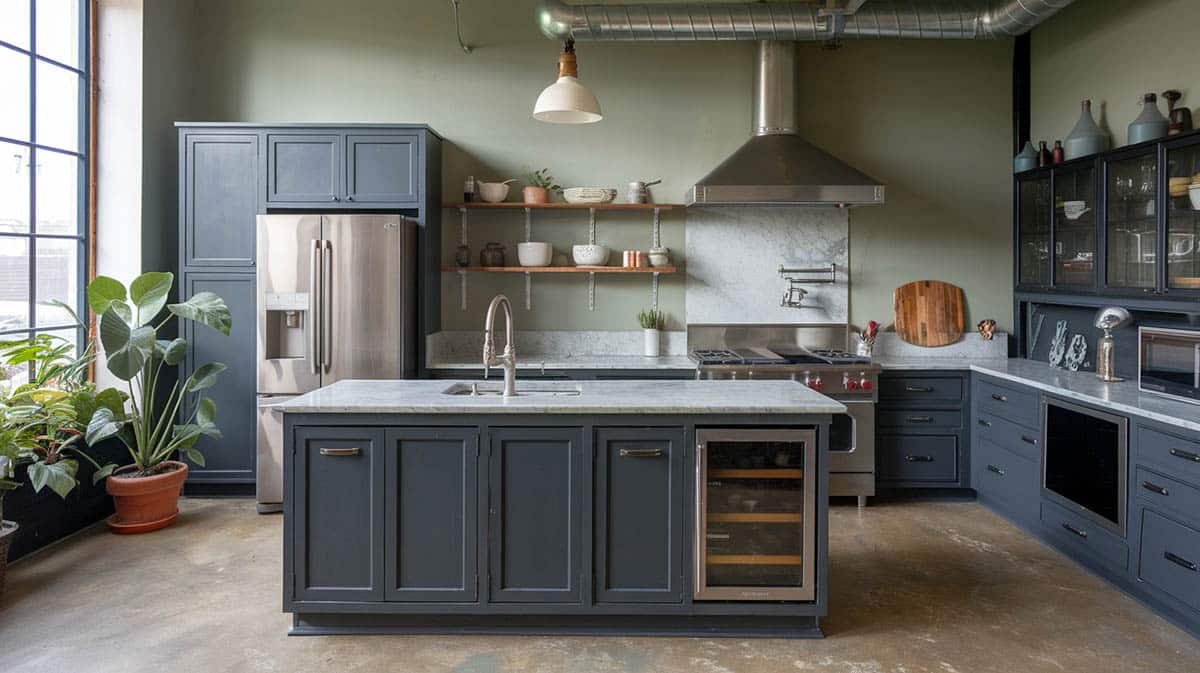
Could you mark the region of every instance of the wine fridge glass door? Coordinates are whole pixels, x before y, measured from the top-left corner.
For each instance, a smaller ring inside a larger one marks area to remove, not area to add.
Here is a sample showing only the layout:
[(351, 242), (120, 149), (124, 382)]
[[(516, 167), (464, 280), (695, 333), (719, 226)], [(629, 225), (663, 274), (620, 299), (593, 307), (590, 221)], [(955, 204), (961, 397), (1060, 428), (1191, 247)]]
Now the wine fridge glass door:
[(816, 432), (810, 429), (717, 429), (697, 431), (696, 600), (814, 600), (815, 592)]

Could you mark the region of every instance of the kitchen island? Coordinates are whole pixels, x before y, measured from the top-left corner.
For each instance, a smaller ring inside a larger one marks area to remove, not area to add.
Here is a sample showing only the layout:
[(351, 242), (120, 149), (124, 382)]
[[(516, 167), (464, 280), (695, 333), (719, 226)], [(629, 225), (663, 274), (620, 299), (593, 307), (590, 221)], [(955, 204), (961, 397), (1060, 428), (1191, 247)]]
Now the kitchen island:
[(828, 428), (833, 415), (846, 412), (844, 405), (791, 381), (635, 381), (519, 382), (517, 397), (503, 398), (496, 383), (344, 380), (275, 407), (284, 415), (285, 469), (283, 609), (293, 614), (292, 634), (371, 633), (599, 633), (641, 635), (820, 636), (819, 618), (827, 613)]

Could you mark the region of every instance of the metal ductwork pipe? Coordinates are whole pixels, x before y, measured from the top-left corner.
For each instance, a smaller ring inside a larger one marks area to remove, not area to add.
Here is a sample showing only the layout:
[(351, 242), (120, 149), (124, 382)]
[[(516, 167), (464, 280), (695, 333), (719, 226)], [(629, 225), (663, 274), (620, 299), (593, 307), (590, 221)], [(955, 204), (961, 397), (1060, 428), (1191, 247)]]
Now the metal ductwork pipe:
[(605, 41), (779, 40), (814, 41), (845, 38), (985, 39), (1022, 35), (1074, 0), (852, 0), (831, 9), (820, 2), (765, 2), (670, 4), (572, 5), (560, 0), (542, 0), (536, 15), (542, 31), (548, 38)]

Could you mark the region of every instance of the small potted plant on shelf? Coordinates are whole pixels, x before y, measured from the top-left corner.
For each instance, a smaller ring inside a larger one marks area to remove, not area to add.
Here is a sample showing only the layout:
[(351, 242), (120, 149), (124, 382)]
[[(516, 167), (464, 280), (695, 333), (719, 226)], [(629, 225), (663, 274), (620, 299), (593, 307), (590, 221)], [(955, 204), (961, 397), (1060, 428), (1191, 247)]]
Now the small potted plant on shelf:
[(660, 332), (665, 326), (665, 314), (658, 310), (641, 310), (638, 315), (638, 320), (643, 330), (644, 338), (644, 355), (648, 357), (658, 357), (660, 353)]
[[(197, 367), (185, 381), (177, 379), (164, 400), (159, 399), (161, 376), (165, 367), (178, 368), (184, 361), (188, 343), (182, 338), (158, 339), (159, 332), (174, 318), (193, 320), (228, 335), (232, 319), (226, 303), (214, 293), (201, 291), (182, 303), (166, 305), (173, 282), (172, 273), (152, 272), (137, 277), (128, 288), (115, 279), (99, 275), (89, 284), (87, 292), (89, 304), (99, 317), (99, 333), (109, 372), (128, 385), (128, 408), (97, 407), (88, 424), (85, 440), (91, 445), (115, 435), (128, 449), (133, 462), (114, 471), (106, 482), (107, 492), (114, 497), (116, 513), (109, 521), (110, 528), (117, 533), (143, 533), (166, 527), (178, 517), (178, 496), (188, 472), (187, 464), (173, 459), (178, 455), (203, 467), (204, 457), (194, 446), (201, 436), (222, 437), (215, 423), (216, 408), (213, 400), (198, 393), (214, 385), (226, 366), (222, 363), (210, 363)], [(164, 306), (169, 314), (158, 320)]]
[(525, 180), (527, 184), (522, 191), (524, 203), (529, 204), (548, 204), (550, 191), (561, 192), (561, 187), (555, 183), (548, 167), (525, 173)]

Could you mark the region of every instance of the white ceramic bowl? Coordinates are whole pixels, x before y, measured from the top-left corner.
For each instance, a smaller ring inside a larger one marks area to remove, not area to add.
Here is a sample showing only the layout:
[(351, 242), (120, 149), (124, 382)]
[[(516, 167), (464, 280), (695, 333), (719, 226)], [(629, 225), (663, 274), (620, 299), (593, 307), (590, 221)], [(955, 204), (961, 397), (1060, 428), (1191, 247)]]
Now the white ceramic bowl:
[(603, 204), (612, 202), (615, 198), (617, 191), (613, 189), (589, 187), (571, 187), (563, 190), (564, 199), (569, 203), (590, 203)]
[(553, 249), (551, 244), (543, 242), (523, 242), (517, 244), (518, 260), (520, 265), (526, 267), (536, 267), (549, 266), (553, 256)]
[(1200, 184), (1192, 184), (1188, 189), (1188, 194), (1192, 208), (1195, 210), (1200, 210)]
[(499, 182), (478, 182), (479, 192), (482, 199), (487, 202), (494, 203), (503, 202), (507, 197), (510, 188), (510, 184)]
[(670, 265), (670, 260), (669, 249), (664, 247), (659, 247), (657, 248), (651, 248), (648, 253), (648, 255), (651, 266), (656, 267), (664, 267)]
[(606, 265), (609, 257), (610, 251), (608, 247), (603, 245), (582, 244), (572, 246), (572, 257), (577, 266), (602, 266)]

